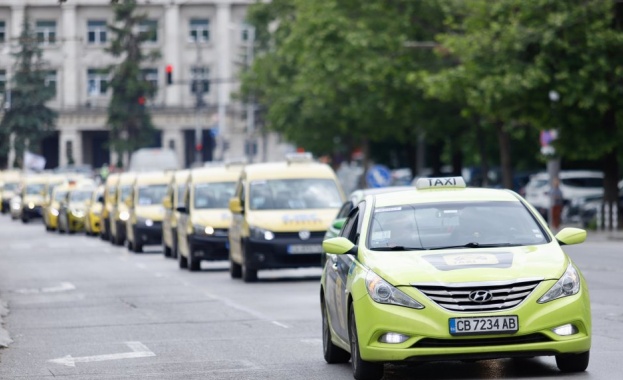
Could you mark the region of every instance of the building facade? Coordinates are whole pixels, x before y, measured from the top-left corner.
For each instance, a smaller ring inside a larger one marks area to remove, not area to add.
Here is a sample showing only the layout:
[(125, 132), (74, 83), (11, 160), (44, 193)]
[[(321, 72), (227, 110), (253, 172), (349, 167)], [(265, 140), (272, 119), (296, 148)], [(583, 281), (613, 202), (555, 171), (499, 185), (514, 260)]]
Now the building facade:
[[(153, 31), (150, 41), (142, 47), (147, 50), (158, 49), (161, 54), (159, 59), (144, 65), (143, 76), (159, 88), (155, 97), (147, 101), (158, 135), (152, 146), (170, 148), (176, 151), (179, 161), (187, 167), (197, 160), (206, 161), (246, 157), (252, 161), (267, 161), (279, 159), (293, 148), (288, 144), (282, 143), (278, 135), (264, 132), (248, 119), (250, 107), (232, 99), (239, 86), (238, 75), (251, 60), (253, 31), (245, 22), (246, 9), (255, 0), (138, 0), (139, 12), (148, 15), (138, 31)], [(0, 92), (9, 94), (14, 58), (11, 54), (18, 49), (17, 43), (26, 14), (32, 23), (43, 50), (43, 57), (47, 64), (46, 84), (55, 88), (56, 95), (49, 105), (59, 112), (55, 134), (42, 143), (42, 152), (48, 162), (47, 167), (65, 166), (69, 163), (97, 166), (117, 162), (118, 157), (108, 149), (107, 106), (111, 96), (109, 67), (119, 61), (105, 50), (113, 37), (107, 25), (114, 23), (114, 11), (110, 0), (67, 0), (61, 3), (56, 0), (5, 0), (0, 3)]]

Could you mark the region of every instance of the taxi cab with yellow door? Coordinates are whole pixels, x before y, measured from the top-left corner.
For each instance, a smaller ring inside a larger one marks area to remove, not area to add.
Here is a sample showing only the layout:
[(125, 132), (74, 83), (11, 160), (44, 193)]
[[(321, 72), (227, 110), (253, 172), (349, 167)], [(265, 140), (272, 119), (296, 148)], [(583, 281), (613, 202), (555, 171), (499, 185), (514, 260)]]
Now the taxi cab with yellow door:
[(138, 173), (132, 186), (131, 194), (127, 202), (129, 217), (126, 224), (126, 238), (128, 242), (128, 249), (138, 253), (143, 251), (144, 245), (161, 245), (162, 241), (162, 223), (165, 212), (162, 202), (166, 193), (167, 186), (171, 175), (164, 172), (147, 172), (145, 173)]
[(171, 176), (163, 203), (165, 210), (165, 215), (163, 220), (162, 237), (163, 255), (167, 257), (177, 258), (178, 247), (177, 240), (177, 230), (179, 215), (177, 208), (181, 205), (185, 190), (187, 185), (187, 181), (190, 171), (186, 169), (175, 171)]
[(27, 223), (32, 219), (42, 217), (42, 210), (45, 194), (45, 186), (48, 180), (48, 174), (31, 174), (22, 176), (21, 191), (21, 203), (20, 218), (23, 223)]
[(104, 199), (104, 185), (99, 185), (92, 193), (91, 197), (86, 203), (86, 210), (85, 233), (89, 236), (98, 236), (101, 232), (101, 216), (103, 207)]
[(116, 199), (116, 194), (120, 173), (110, 173), (107, 177), (104, 186), (103, 204), (101, 216), (101, 225), (100, 238), (103, 240), (110, 240), (110, 233), (111, 227), (110, 223)]
[(65, 197), (60, 203), (60, 207), (58, 219), (58, 232), (71, 234), (84, 231), (87, 212), (87, 204), (96, 188), (94, 180), (86, 179), (70, 180), (67, 186), (67, 193)]
[(261, 163), (246, 165), (242, 171), (237, 185), (235, 194), (229, 205), (233, 215), (229, 232), (230, 252), (230, 274), (233, 279), (242, 277), (245, 282), (253, 282), (257, 280), (258, 270), (269, 269), (308, 267), (320, 267), (322, 248), (321, 243), (327, 230), (345, 199), (344, 195), (335, 173), (330, 166), (317, 162), (308, 154), (293, 154), (286, 157), (286, 161), (273, 163)]
[[(68, 178), (63, 174), (50, 174), (44, 188), (44, 199), (42, 207), (42, 216), (44, 225), (47, 231), (56, 230), (56, 218), (59, 214), (51, 215), (52, 211), (53, 196), (53, 192), (56, 187), (66, 182)], [(58, 202), (56, 202), (56, 207), (54, 212), (58, 212)], [(53, 223), (55, 227), (51, 227), (51, 221), (52, 217), (54, 219)]]
[(110, 213), (110, 240), (113, 245), (121, 246), (125, 244), (126, 238), (126, 225), (130, 217), (128, 203), (131, 198), (133, 185), (136, 177), (136, 173), (131, 172), (128, 172), (120, 174), (114, 197), (112, 209)]
[(234, 193), (243, 165), (235, 163), (191, 169), (187, 187), (182, 204), (177, 209), (180, 214), (178, 221), (178, 263), (180, 268), (187, 268), (191, 271), (198, 271), (202, 260), (211, 261), (228, 260), (229, 254), (228, 230), (231, 223), (231, 215), (228, 204)]

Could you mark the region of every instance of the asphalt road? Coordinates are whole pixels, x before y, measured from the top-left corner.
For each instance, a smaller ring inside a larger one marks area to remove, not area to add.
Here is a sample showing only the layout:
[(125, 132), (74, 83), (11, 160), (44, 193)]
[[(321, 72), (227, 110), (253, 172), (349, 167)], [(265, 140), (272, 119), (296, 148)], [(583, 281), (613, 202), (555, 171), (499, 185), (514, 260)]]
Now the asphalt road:
[[(9, 314), (4, 317), (4, 327), (14, 342), (0, 351), (0, 379), (195, 379), (352, 379), (350, 364), (327, 365), (322, 358), (321, 323), (318, 300), (320, 269), (261, 272), (258, 284), (247, 284), (229, 278), (226, 263), (203, 263), (203, 271), (196, 273), (179, 270), (175, 261), (163, 257), (158, 246), (142, 254), (131, 254), (126, 249), (83, 235), (62, 235), (46, 232), (37, 220), (26, 226), (3, 215), (0, 219), (0, 299), (8, 303)], [(588, 243), (567, 248), (587, 277), (591, 291), (593, 314), (593, 347), (588, 372), (576, 375), (563, 375), (556, 368), (553, 358), (517, 360), (494, 360), (471, 363), (456, 362), (423, 364), (418, 366), (386, 366), (386, 379), (618, 379), (623, 371), (623, 346), (620, 342), (623, 332), (623, 242), (590, 237)]]

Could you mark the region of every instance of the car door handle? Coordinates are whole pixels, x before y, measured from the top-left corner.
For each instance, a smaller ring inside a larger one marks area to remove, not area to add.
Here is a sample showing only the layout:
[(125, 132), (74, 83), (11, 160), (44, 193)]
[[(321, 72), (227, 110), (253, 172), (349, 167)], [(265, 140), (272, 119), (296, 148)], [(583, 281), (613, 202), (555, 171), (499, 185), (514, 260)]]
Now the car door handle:
[(338, 265), (337, 263), (333, 263), (332, 266), (331, 266), (334, 271), (337, 271), (338, 269)]

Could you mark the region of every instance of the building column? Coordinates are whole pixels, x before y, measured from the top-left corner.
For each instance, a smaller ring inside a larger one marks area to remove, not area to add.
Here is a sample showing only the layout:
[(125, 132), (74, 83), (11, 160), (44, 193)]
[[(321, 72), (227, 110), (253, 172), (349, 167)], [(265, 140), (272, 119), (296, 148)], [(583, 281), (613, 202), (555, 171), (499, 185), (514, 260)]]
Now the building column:
[(80, 132), (75, 130), (60, 130), (59, 139), (59, 150), (60, 154), (59, 161), (59, 166), (65, 166), (70, 164), (70, 156), (73, 160), (73, 164), (78, 165), (83, 164), (83, 156), (82, 137)]
[(78, 43), (79, 39), (77, 35), (76, 26), (77, 22), (75, 2), (64, 2), (62, 6), (63, 42), (62, 46), (64, 58), (63, 60), (62, 77), (61, 108), (74, 108), (78, 106), (79, 99), (78, 82)]
[(179, 4), (170, 4), (165, 6), (165, 23), (164, 27), (165, 31), (164, 64), (166, 66), (159, 69), (164, 70), (168, 64), (173, 68), (173, 84), (169, 85), (165, 84), (165, 106), (170, 107), (181, 106), (181, 91), (184, 86), (181, 83), (180, 50), (179, 46), (183, 43), (182, 41), (179, 22), (180, 19)]
[(174, 150), (177, 158), (179, 167), (185, 167), (184, 146), (184, 137), (183, 133), (181, 129), (163, 129), (162, 132), (162, 147), (165, 149), (170, 149)]
[(25, 5), (22, 3), (15, 3), (11, 5), (11, 39), (16, 45), (20, 34), (21, 34), (24, 20)]
[(231, 94), (231, 87), (227, 80), (232, 77), (231, 67), (232, 63), (231, 54), (230, 38), (231, 18), (231, 4), (227, 3), (219, 3), (217, 6), (216, 23), (216, 36), (215, 40), (217, 55), (217, 78), (225, 80), (216, 86), (218, 93), (218, 133), (217, 148), (214, 157), (225, 158), (227, 155), (224, 148), (227, 141), (231, 145), (231, 134), (228, 127), (227, 110), (229, 106)]

